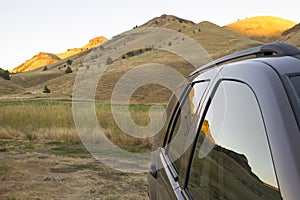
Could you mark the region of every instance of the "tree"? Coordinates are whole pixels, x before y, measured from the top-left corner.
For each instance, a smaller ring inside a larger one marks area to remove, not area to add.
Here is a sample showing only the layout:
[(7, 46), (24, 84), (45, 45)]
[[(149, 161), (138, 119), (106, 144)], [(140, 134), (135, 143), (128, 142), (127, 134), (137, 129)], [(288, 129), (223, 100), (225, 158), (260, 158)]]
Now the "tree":
[(66, 61), (67, 65), (72, 65), (72, 62), (74, 62), (70, 59), (69, 59)]
[(51, 93), (50, 89), (46, 86), (48, 85), (46, 85), (43, 90), (42, 92), (45, 93)]
[(0, 77), (4, 78), (6, 80), (10, 80), (10, 74), (8, 70), (4, 70), (0, 68)]
[(47, 66), (44, 66), (43, 71), (47, 71), (48, 70)]
[(65, 73), (72, 73), (73, 72), (71, 68), (71, 67), (68, 66), (65, 71)]

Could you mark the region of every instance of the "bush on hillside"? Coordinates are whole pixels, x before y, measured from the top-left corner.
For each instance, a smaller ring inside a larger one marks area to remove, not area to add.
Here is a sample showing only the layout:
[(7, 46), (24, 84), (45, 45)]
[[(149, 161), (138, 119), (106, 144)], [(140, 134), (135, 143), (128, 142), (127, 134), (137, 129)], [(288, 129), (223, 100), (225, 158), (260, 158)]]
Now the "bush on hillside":
[(0, 68), (0, 77), (1, 77), (6, 80), (10, 80), (10, 74), (8, 70), (4, 70)]
[(72, 65), (73, 61), (70, 59), (69, 59), (66, 61), (67, 65)]
[(106, 61), (106, 64), (109, 65), (113, 63), (113, 61), (111, 57), (108, 57)]
[(51, 93), (50, 89), (46, 86), (48, 85), (46, 85), (43, 90), (42, 92), (45, 93)]
[(71, 67), (68, 66), (65, 71), (65, 73), (72, 73), (73, 72), (71, 68)]

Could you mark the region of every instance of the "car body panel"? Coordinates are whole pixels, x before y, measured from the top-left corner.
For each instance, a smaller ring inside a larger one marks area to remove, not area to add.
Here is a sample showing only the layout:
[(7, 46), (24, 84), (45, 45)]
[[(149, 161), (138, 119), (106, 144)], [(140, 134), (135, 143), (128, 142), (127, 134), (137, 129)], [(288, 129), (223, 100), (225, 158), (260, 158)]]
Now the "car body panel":
[[(260, 108), (264, 123), (279, 187), (282, 198), (290, 200), (298, 199), (300, 195), (300, 138), (299, 125), (295, 116), (295, 109), (291, 102), (291, 95), (289, 94), (288, 87), (285, 81), (287, 75), (293, 73), (300, 73), (300, 59), (296, 56), (268, 56), (248, 59), (218, 66), (213, 66), (212, 69), (206, 69), (197, 73), (191, 73), (193, 74), (189, 81), (192, 83), (205, 80), (209, 80), (208, 88), (203, 97), (199, 111), (197, 112), (198, 128), (202, 126), (200, 123), (219, 82), (226, 80), (241, 82), (249, 86), (255, 95)], [(148, 176), (149, 184), (150, 199), (192, 199), (185, 190), (185, 185), (180, 185), (172, 173), (172, 165), (165, 154), (165, 150), (161, 150), (159, 155), (154, 155), (153, 161), (158, 167), (158, 175), (157, 179), (150, 175)], [(164, 148), (161, 142), (157, 142), (155, 149), (160, 148)], [(161, 140), (161, 135), (166, 135), (166, 133), (161, 133), (155, 139)], [(172, 112), (169, 116), (169, 123), (172, 124)], [(176, 110), (176, 104), (172, 104), (172, 111)]]

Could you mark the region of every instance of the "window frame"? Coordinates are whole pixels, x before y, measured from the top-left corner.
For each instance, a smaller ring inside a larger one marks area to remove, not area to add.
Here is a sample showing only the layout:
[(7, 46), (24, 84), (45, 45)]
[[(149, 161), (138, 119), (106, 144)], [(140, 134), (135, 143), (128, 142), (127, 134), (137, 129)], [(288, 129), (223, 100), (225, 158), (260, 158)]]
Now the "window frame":
[[(176, 168), (174, 164), (175, 161), (172, 162), (170, 157), (169, 154), (170, 145), (169, 145), (173, 138), (175, 128), (178, 121), (179, 115), (180, 115), (181, 107), (185, 102), (186, 98), (188, 98), (190, 93), (190, 92), (195, 85), (198, 84), (206, 83), (206, 86), (204, 90), (196, 110), (197, 116), (198, 117), (194, 120), (199, 121), (200, 116), (199, 118), (198, 111), (203, 107), (203, 103), (206, 95), (209, 90), (210, 84), (210, 79), (204, 79), (202, 80), (195, 81), (193, 82), (189, 82), (186, 86), (181, 95), (180, 98), (174, 107), (169, 123), (166, 136), (165, 136), (163, 148), (162, 148), (165, 160), (167, 162), (168, 166), (169, 167), (165, 170), (170, 170), (174, 180), (177, 181), (179, 180), (179, 169)], [(190, 154), (192, 152), (186, 152), (188, 153), (187, 158), (187, 160), (189, 160)], [(186, 173), (184, 177), (183, 183), (185, 183), (186, 175)], [(196, 127), (198, 127), (198, 122), (197, 121), (197, 125)], [(193, 145), (194, 141), (190, 144)], [(194, 140), (197, 138), (195, 136)], [(187, 164), (185, 167), (189, 166)], [(195, 129), (197, 132), (197, 128)], [(178, 158), (179, 159), (182, 157)]]
[[(200, 116), (198, 120), (199, 122), (197, 126), (197, 130), (195, 138), (193, 142), (192, 146), (188, 160), (187, 168), (185, 178), (184, 184), (182, 188), (181, 192), (183, 196), (188, 199), (194, 199), (191, 195), (188, 190), (188, 186), (192, 164), (197, 144), (197, 142), (200, 136), (201, 132), (201, 128), (202, 126), (208, 111), (215, 96), (217, 90), (222, 82), (227, 81), (239, 83), (246, 85), (252, 92), (255, 97), (257, 104), (259, 108), (259, 112), (261, 116), (264, 129), (264, 130), (266, 134), (266, 138), (269, 151), (271, 158), (272, 165), (274, 170), (276, 181), (280, 195), (282, 196), (280, 185), (278, 180), (278, 176), (276, 171), (276, 167), (274, 161), (273, 155), (270, 143), (267, 129), (263, 113), (257, 95), (251, 86), (245, 82), (237, 79), (229, 78), (220, 78), (220, 79), (216, 81), (211, 90), (203, 100), (203, 104), (202, 106), (203, 110), (200, 114)], [(296, 74), (300, 76), (300, 73)], [(286, 78), (290, 78), (288, 75)]]

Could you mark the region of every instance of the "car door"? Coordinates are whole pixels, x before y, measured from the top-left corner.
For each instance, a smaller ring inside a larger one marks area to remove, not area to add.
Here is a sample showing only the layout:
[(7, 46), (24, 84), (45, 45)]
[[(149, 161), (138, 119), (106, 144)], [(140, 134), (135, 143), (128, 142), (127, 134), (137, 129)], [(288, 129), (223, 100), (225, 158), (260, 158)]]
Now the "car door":
[(165, 139), (166, 139), (166, 144), (158, 152), (154, 157), (155, 159), (155, 166), (151, 165), (157, 172), (151, 179), (157, 179), (155, 180), (150, 180), (151, 186), (155, 188), (156, 194), (151, 193), (150, 195), (152, 199), (171, 199), (180, 198), (180, 183), (182, 186), (185, 178), (186, 164), (185, 160), (189, 154), (190, 146), (194, 140), (196, 123), (198, 118), (197, 113), (199, 105), (208, 85), (209, 81), (205, 80), (201, 80), (188, 85), (177, 107), (173, 112), (172, 120), (169, 123), (169, 129)]

